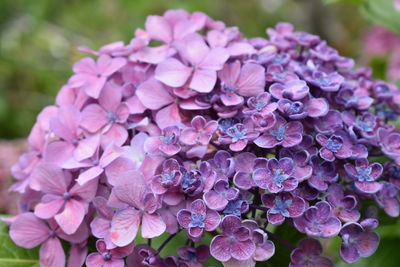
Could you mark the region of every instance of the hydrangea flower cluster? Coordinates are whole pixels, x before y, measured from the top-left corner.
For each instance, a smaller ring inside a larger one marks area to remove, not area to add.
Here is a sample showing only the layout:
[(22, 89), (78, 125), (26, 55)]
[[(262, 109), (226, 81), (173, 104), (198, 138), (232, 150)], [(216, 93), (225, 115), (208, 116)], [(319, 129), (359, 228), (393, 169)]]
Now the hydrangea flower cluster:
[[(61, 89), (54, 105), (47, 107), (40, 113), (29, 137), (29, 149), (12, 169), (16, 182), (10, 190), (21, 193), (20, 214), (8, 220), (12, 241), (25, 248), (40, 247), (41, 266), (81, 266), (85, 261), (87, 266), (199, 266), (211, 256), (227, 265), (244, 264), (251, 267), (258, 261), (266, 261), (275, 254), (275, 243), (282, 240), (267, 230), (269, 225), (277, 226), (285, 224), (305, 237), (291, 253), (291, 266), (331, 266), (331, 259), (321, 255), (323, 248), (318, 238), (340, 237), (342, 242), (339, 253), (343, 260), (350, 263), (373, 254), (379, 244), (379, 236), (374, 232), (379, 220), (365, 212), (365, 200), (373, 201), (391, 217), (399, 216), (398, 191), (400, 187), (400, 130), (388, 122), (399, 115), (400, 91), (393, 85), (371, 79), (371, 72), (367, 68), (353, 69), (353, 60), (341, 56), (317, 36), (303, 32), (295, 32), (290, 24), (282, 23), (266, 31), (270, 38), (245, 38), (236, 27), (228, 27), (200, 12), (191, 13), (181, 10), (169, 10), (162, 16), (148, 16), (144, 29), (137, 29), (134, 37), (127, 45), (118, 41), (94, 51), (84, 46), (81, 50), (91, 55), (80, 60), (73, 67), (74, 74)], [(178, 249), (178, 254), (161, 257), (162, 249), (179, 233), (188, 239)], [(163, 234), (169, 235), (162, 245), (134, 243), (138, 236), (149, 240)], [(65, 253), (60, 240), (70, 242), (69, 257)], [(377, 156), (386, 156), (385, 166), (377, 162)], [(88, 250), (88, 241), (96, 245), (96, 250)], [(204, 243), (204, 237), (212, 235), (212, 242)]]

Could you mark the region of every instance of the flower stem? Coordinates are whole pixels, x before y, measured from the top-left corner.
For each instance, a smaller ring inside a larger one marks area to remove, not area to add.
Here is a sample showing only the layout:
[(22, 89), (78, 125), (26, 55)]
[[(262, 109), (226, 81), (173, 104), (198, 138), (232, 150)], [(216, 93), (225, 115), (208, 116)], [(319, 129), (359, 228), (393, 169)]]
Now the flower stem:
[(176, 233), (172, 234), (161, 244), (156, 253), (157, 256), (167, 244), (183, 229), (179, 229)]
[(269, 210), (268, 208), (259, 206), (254, 204), (250, 204), (249, 206), (254, 209), (256, 209), (266, 212)]
[(293, 250), (295, 247), (290, 243), (286, 240), (275, 234), (269, 231), (265, 230), (268, 235), (279, 242), (287, 247), (291, 250)]

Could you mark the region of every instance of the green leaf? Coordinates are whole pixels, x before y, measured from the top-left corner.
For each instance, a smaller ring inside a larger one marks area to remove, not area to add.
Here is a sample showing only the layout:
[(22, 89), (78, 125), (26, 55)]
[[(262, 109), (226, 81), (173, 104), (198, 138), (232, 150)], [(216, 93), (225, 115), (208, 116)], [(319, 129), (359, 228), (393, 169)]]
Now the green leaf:
[(400, 12), (394, 8), (394, 0), (366, 0), (364, 5), (362, 7), (361, 11), (364, 16), (371, 21), (375, 23), (379, 24), (396, 33), (400, 33)]
[(0, 267), (39, 267), (38, 252), (38, 248), (28, 250), (17, 246), (10, 238), (8, 232), (8, 226), (4, 222), (0, 221)]

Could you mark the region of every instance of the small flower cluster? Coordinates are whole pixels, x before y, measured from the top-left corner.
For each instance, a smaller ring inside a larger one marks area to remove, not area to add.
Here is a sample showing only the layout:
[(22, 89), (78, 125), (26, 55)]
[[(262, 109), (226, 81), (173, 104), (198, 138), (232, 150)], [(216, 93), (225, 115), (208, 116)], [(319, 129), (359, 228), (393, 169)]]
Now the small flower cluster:
[[(18, 245), (27, 248), (40, 247), (41, 266), (64, 267), (66, 258), (60, 239), (70, 242), (68, 266), (81, 266), (85, 261), (87, 266), (199, 266), (211, 256), (221, 262), (253, 265), (257, 261), (266, 261), (275, 254), (275, 243), (282, 239), (267, 230), (268, 225), (279, 226), (285, 224), (305, 237), (291, 253), (291, 266), (331, 266), (332, 262), (323, 255), (319, 238), (341, 237), (340, 257), (350, 263), (373, 254), (379, 244), (379, 236), (373, 231), (378, 225), (378, 219), (360, 211), (366, 200), (373, 201), (391, 217), (399, 216), (398, 191), (400, 187), (400, 130), (388, 122), (400, 115), (400, 90), (393, 85), (373, 80), (368, 69), (353, 69), (353, 61), (340, 55), (317, 36), (303, 32), (294, 32), (291, 24), (283, 23), (267, 30), (268, 38), (244, 38), (236, 27), (228, 27), (200, 12), (190, 14), (182, 10), (169, 10), (162, 16), (148, 16), (144, 30), (136, 30), (134, 38), (126, 45), (121, 42), (109, 44), (96, 51), (84, 47), (80, 49), (98, 58), (85, 57), (73, 66), (74, 74), (58, 94), (55, 105), (47, 107), (40, 113), (28, 139), (30, 148), (12, 169), (16, 181), (11, 190), (21, 193), (20, 214), (9, 220), (11, 238)], [(160, 252), (179, 232), (187, 238), (175, 255), (162, 257)], [(161, 246), (134, 243), (137, 235), (150, 240), (165, 233), (171, 234)], [(88, 251), (88, 240), (96, 239), (97, 252)], [(378, 156), (386, 157), (385, 165), (376, 162)], [(209, 245), (203, 242), (205, 235), (213, 237)]]

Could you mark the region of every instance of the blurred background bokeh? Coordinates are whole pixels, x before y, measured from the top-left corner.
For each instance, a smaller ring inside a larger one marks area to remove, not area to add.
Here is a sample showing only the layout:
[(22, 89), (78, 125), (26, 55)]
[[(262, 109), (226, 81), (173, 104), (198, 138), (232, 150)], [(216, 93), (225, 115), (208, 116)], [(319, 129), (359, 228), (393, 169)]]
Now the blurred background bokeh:
[[(358, 66), (365, 65), (370, 66), (374, 71), (374, 77), (395, 82), (400, 79), (400, 36), (393, 33), (400, 29), (400, 19), (392, 23), (388, 17), (396, 13), (392, 0), (204, 0), (198, 1), (184, 0), (26, 0), (0, 0), (0, 213), (10, 213), (13, 209), (7, 189), (11, 182), (8, 170), (26, 146), (21, 138), (27, 136), (40, 110), (45, 106), (53, 103), (55, 95), (72, 73), (71, 65), (85, 54), (76, 50), (76, 46), (86, 46), (96, 49), (105, 44), (120, 40), (127, 42), (131, 39), (136, 28), (142, 28), (146, 17), (150, 14), (162, 14), (166, 9), (181, 8), (191, 11), (202, 11), (230, 26), (238, 26), (247, 37), (265, 36), (265, 28), (274, 26), (277, 22), (284, 21), (293, 23), (296, 29), (319, 35), (339, 51), (342, 55), (355, 58)], [(383, 261), (387, 256), (391, 257), (388, 250), (381, 250), (382, 261), (375, 262), (369, 266), (386, 266)], [(387, 236), (392, 237), (394, 232), (400, 234), (400, 226), (396, 228), (387, 229)], [(388, 242), (397, 243), (400, 238), (396, 237)], [(374, 20), (385, 27), (374, 25)], [(382, 13), (381, 8), (387, 10)]]

